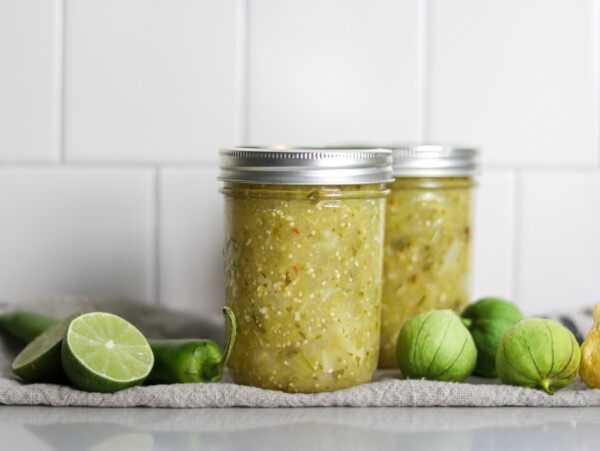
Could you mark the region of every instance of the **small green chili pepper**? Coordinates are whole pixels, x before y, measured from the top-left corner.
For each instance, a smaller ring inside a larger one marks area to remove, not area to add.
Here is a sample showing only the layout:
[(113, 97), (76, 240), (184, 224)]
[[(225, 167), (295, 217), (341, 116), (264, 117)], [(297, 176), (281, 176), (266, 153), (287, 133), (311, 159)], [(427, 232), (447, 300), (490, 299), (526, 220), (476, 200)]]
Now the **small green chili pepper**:
[(15, 311), (0, 315), (0, 330), (4, 330), (11, 336), (21, 342), (28, 343), (32, 341), (50, 327), (59, 322), (57, 319), (27, 311)]
[(236, 322), (234, 314), (228, 307), (224, 307), (223, 313), (229, 321), (229, 333), (224, 355), (217, 344), (209, 339), (148, 340), (155, 357), (155, 364), (145, 383), (151, 384), (168, 383), (209, 382), (216, 382), (220, 380), (231, 353), (236, 334)]

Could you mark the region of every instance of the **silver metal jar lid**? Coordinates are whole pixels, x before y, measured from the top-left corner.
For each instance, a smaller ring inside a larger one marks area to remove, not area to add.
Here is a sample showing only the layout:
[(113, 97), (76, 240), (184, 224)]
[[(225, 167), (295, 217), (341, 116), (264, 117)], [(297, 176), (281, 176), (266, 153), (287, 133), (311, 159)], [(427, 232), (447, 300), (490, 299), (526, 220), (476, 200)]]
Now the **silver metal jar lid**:
[(479, 153), (477, 149), (446, 145), (423, 144), (383, 146), (382, 147), (391, 149), (393, 153), (393, 177), (468, 177), (476, 175), (478, 170), (478, 157)]
[(385, 183), (393, 181), (391, 164), (392, 160), (392, 153), (390, 149), (369, 148), (357, 149), (338, 147), (319, 148), (269, 147), (235, 147), (220, 149), (220, 169), (219, 180), (231, 182), (273, 184), (322, 185), (345, 185)]

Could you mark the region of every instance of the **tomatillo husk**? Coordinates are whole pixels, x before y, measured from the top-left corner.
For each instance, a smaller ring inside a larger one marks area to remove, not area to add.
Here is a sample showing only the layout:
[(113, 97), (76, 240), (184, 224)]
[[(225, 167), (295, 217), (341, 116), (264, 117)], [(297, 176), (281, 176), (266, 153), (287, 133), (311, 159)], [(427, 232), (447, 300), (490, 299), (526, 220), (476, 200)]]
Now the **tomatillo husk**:
[(417, 315), (405, 323), (399, 334), (397, 342), (397, 355), (399, 367), (403, 375), (408, 378), (415, 379), (425, 378), (430, 380), (462, 382), (473, 372), (477, 359), (477, 351), (471, 335), (456, 313), (450, 310), (433, 310)]
[(496, 369), (502, 382), (507, 384), (539, 389), (551, 394), (571, 383), (577, 375), (581, 359), (581, 351), (575, 338), (570, 331), (555, 321), (538, 318), (529, 318), (519, 322), (508, 331), (501, 339), (496, 356)]
[(582, 358), (580, 368), (580, 376), (589, 388), (600, 388), (600, 302), (598, 302), (594, 309), (594, 324), (582, 345), (581, 350)]
[(501, 339), (508, 330), (523, 318), (522, 314), (516, 305), (503, 299), (497, 298), (483, 298), (467, 306), (461, 315), (463, 322), (469, 330), (476, 345), (478, 356), (474, 374), (483, 377), (497, 377), (495, 361), (497, 349)]

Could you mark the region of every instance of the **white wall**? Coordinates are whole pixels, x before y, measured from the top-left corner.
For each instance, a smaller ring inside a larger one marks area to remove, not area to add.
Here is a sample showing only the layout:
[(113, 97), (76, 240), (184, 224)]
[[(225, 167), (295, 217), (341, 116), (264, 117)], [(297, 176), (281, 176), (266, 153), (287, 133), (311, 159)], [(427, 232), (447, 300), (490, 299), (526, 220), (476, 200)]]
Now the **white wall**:
[(215, 313), (223, 301), (221, 268), (222, 204), (216, 179), (217, 148), (237, 143), (317, 145), (343, 141), (400, 141), (429, 140), (468, 143), (482, 148), (484, 165), (477, 201), (475, 295), (494, 294), (511, 297), (528, 313), (590, 305), (600, 299), (600, 213), (599, 124), (600, 0), (287, 0), (0, 0), (0, 300), (19, 301), (56, 293), (118, 293), (179, 308), (202, 308)]

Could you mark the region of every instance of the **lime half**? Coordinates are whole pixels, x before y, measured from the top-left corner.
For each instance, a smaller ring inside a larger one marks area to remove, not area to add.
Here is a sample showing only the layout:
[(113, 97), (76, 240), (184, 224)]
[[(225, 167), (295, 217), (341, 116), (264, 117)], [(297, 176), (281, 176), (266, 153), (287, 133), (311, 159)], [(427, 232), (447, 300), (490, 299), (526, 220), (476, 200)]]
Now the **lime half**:
[(76, 314), (68, 317), (55, 324), (39, 335), (32, 341), (17, 355), (12, 364), (12, 371), (23, 379), (28, 382), (65, 382), (66, 378), (61, 365), (61, 343), (68, 327), (72, 320), (80, 314)]
[(66, 332), (62, 345), (62, 364), (65, 372), (71, 382), (77, 387), (85, 391), (113, 392), (140, 384), (146, 379), (154, 364), (154, 357), (151, 349), (146, 339), (139, 330), (125, 320), (113, 314), (98, 312), (94, 312), (81, 315), (71, 322)]

